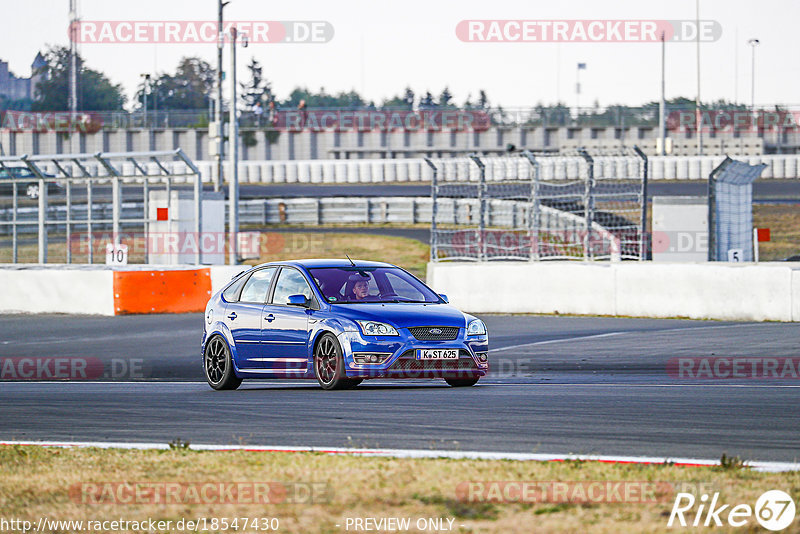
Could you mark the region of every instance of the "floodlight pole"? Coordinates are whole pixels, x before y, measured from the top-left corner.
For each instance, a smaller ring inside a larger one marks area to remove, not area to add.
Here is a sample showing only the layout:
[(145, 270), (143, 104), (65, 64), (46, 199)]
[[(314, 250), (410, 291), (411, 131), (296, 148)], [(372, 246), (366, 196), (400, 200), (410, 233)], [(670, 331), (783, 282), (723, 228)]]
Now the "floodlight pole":
[(218, 24), (217, 47), (217, 102), (215, 119), (217, 124), (216, 130), (219, 136), (218, 146), (216, 152), (217, 176), (214, 182), (214, 191), (219, 191), (223, 180), (224, 168), (224, 147), (223, 122), (223, 91), (222, 87), (223, 81), (223, 44), (224, 40), (223, 27), (223, 8), (230, 2), (225, 2), (218, 0)]
[(229, 113), (229, 141), (231, 149), (230, 153), (229, 190), (229, 265), (238, 265), (238, 231), (239, 227), (238, 214), (239, 187), (238, 178), (238, 120), (236, 115), (237, 103), (236, 51), (237, 31), (236, 27), (232, 27), (230, 33), (231, 61), (231, 103)]
[[(77, 49), (78, 27), (77, 0), (70, 0), (70, 10), (69, 14), (70, 18), (70, 56), (68, 104), (71, 116), (70, 123), (74, 125), (77, 112)], [(75, 136), (69, 135), (70, 147), (70, 152), (76, 152), (73, 148), (73, 139)]]
[(700, 23), (699, 8), (700, 0), (696, 0), (696, 53), (697, 75), (696, 121), (697, 135), (697, 155), (703, 155), (702, 134), (702, 121), (701, 98), (701, 76), (700, 53)]
[(666, 155), (666, 137), (665, 102), (665, 34), (662, 30), (661, 39), (661, 96), (659, 110), (659, 126), (660, 148), (660, 155)]
[(754, 96), (755, 82), (755, 52), (756, 48), (761, 42), (757, 39), (753, 38), (748, 40), (748, 43), (751, 47), (751, 113), (755, 114), (755, 100)]

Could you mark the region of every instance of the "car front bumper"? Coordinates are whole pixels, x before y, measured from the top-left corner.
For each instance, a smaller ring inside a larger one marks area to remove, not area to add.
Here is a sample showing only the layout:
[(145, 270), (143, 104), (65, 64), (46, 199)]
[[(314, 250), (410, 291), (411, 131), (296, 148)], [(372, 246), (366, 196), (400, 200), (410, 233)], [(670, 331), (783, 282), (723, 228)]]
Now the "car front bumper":
[[(416, 339), (407, 328), (399, 328), (399, 336), (366, 336), (359, 332), (349, 331), (339, 334), (338, 338), (343, 350), (347, 376), (354, 378), (465, 378), (485, 376), (489, 370), (488, 349), (488, 335), (477, 335), (465, 336), (465, 328), (460, 328), (458, 336), (452, 340), (427, 341)], [(459, 359), (437, 360), (416, 360), (416, 349), (458, 349)], [(375, 354), (385, 359), (380, 363), (360, 363), (355, 360), (355, 355), (370, 355)]]

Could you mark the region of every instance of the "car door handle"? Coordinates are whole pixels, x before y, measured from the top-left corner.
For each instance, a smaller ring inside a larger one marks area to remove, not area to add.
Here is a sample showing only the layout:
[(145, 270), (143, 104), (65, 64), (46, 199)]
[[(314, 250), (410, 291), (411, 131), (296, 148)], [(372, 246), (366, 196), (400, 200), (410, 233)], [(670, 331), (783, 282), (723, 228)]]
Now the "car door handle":
[(231, 320), (235, 320), (237, 318), (237, 314), (234, 312), (233, 312), (227, 316)]
[(270, 314), (265, 317), (265, 318), (268, 322), (272, 322), (275, 318), (276, 317), (272, 314)]

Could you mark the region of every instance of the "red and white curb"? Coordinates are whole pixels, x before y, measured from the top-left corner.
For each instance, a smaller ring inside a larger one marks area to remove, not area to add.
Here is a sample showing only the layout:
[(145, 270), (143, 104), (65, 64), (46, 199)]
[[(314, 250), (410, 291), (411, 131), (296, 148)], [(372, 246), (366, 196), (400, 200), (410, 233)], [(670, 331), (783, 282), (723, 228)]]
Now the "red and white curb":
[[(302, 447), (239, 445), (216, 445), (190, 444), (187, 448), (197, 451), (236, 451), (259, 452), (308, 453), (337, 454), (370, 457), (465, 459), (484, 460), (507, 460), (548, 462), (581, 461), (616, 464), (668, 464), (684, 467), (712, 467), (721, 465), (719, 460), (680, 458), (662, 458), (654, 457), (523, 453), (401, 449), (369, 449), (329, 447)], [(130, 449), (141, 450), (169, 449), (171, 445), (164, 443), (107, 442), (24, 441), (0, 441), (0, 445), (14, 445), (68, 448)], [(777, 472), (800, 471), (800, 463), (746, 461), (745, 466), (757, 472)]]

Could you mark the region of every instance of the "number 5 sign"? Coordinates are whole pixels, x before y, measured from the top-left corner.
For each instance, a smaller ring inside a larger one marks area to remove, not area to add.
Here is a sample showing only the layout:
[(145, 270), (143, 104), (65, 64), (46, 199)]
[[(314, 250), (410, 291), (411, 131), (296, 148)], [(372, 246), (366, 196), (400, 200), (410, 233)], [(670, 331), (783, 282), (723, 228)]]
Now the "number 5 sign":
[(127, 265), (128, 261), (128, 246), (123, 244), (116, 245), (110, 243), (106, 245), (106, 265)]

